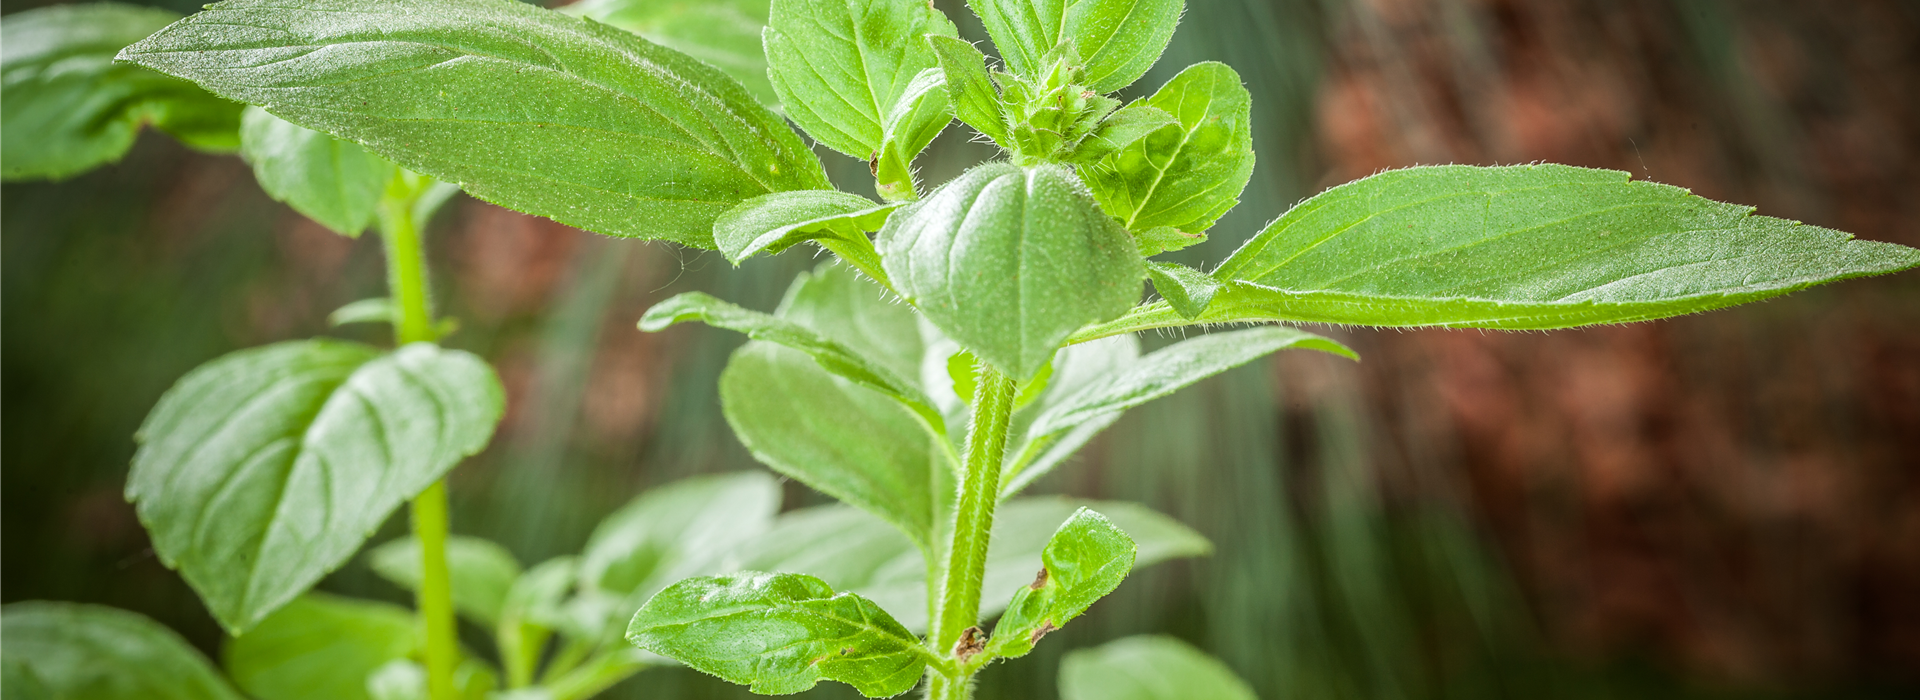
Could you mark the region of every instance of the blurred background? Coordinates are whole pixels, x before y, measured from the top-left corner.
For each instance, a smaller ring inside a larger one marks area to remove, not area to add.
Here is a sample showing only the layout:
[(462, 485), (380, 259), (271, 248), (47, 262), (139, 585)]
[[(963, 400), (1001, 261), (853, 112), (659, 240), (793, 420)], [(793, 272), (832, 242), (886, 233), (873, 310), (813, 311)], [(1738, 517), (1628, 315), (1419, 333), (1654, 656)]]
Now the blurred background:
[[(1036, 491), (1143, 501), (1196, 527), (1217, 543), (1214, 557), (1150, 568), (1030, 657), (987, 672), (982, 697), (1050, 698), (1061, 653), (1133, 632), (1170, 632), (1220, 656), (1267, 698), (1887, 698), (1920, 696), (1920, 274), (1842, 284), (1735, 310), (1656, 323), (1551, 333), (1324, 329), (1364, 355), (1358, 364), (1310, 353), (1281, 354), (1134, 411)], [(1868, 238), (1920, 247), (1920, 3), (1900, 0), (1193, 0), (1164, 60), (1131, 94), (1145, 94), (1192, 61), (1223, 60), (1239, 70), (1252, 92), (1259, 167), (1239, 207), (1178, 260), (1210, 266), (1297, 200), (1354, 177), (1409, 164), (1556, 162), (1610, 168)], [(159, 564), (121, 491), (139, 422), (161, 393), (189, 368), (236, 348), (327, 333), (384, 343), (384, 327), (327, 328), (331, 309), (385, 292), (378, 240), (340, 238), (266, 198), (238, 157), (201, 155), (150, 132), (123, 162), (65, 182), (0, 187), (0, 516), (0, 598), (95, 601), (152, 615), (213, 653), (221, 634), (182, 580)], [(462, 198), (430, 227), (437, 301), (463, 328), (447, 342), (493, 360), (509, 388), (509, 413), (491, 448), (453, 473), (454, 531), (502, 541), (526, 563), (577, 550), (599, 518), (645, 488), (696, 473), (758, 468), (720, 418), (714, 381), (739, 336), (694, 325), (643, 335), (633, 325), (650, 303), (693, 289), (769, 311), (795, 273), (816, 263), (800, 250), (733, 269), (716, 253), (604, 238)], [(740, 691), (682, 669), (646, 670), (611, 697), (741, 697)], [(938, 183), (990, 154), (955, 125), (921, 161), (923, 177)], [(357, 560), (322, 585), (333, 591), (405, 601)], [(872, 189), (863, 164), (822, 150), (833, 175), (854, 192)], [(972, 39), (985, 34), (958, 0), (938, 1)], [(789, 507), (825, 500), (790, 483)], [(189, 13), (199, 0), (158, 2)], [(7, 14), (46, 3), (6, 2)]]

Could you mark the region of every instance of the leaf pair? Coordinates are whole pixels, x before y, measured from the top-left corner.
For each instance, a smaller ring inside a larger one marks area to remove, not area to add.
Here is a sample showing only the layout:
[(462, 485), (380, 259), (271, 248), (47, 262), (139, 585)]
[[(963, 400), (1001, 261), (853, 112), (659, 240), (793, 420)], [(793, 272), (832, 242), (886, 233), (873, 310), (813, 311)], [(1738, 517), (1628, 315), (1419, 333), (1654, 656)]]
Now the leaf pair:
[(115, 53), (180, 18), (167, 10), (109, 3), (48, 7), (7, 15), (0, 26), (0, 143), (7, 157), (0, 173), (7, 180), (66, 178), (123, 157), (143, 125), (151, 124), (196, 148), (227, 152), (238, 146), (240, 106), (212, 96), (190, 83), (133, 66), (113, 64)]
[(288, 121), (358, 143), (410, 170), (452, 183), (485, 200), (605, 234), (675, 241), (711, 249), (713, 219), (742, 201), (771, 192), (829, 187), (819, 162), (793, 132), (734, 80), (702, 62), (622, 30), (516, 2), (493, 0), (327, 0), (290, 6), (262, 0), (227, 0), (168, 27), (122, 51), (119, 58), (194, 81), (218, 96), (264, 107)]
[[(940, 668), (954, 662), (928, 651), (910, 629), (865, 595), (836, 589), (820, 578), (802, 573), (750, 573), (685, 580), (665, 590), (635, 614), (627, 638), (640, 647), (680, 659), (697, 669), (770, 695), (805, 691), (821, 680), (845, 681), (870, 698), (897, 695), (913, 688), (929, 664)], [(1133, 540), (1103, 517), (1082, 507), (1049, 539), (1043, 552), (1024, 551), (1043, 560), (1057, 583), (1044, 587), (1046, 600), (1034, 603), (1024, 587), (1013, 603), (1062, 624), (1119, 584), (1135, 562)], [(872, 534), (871, 520), (843, 508), (830, 508), (789, 515), (760, 548), (759, 563), (797, 564), (808, 560), (832, 569), (844, 581), (860, 560), (873, 561), (878, 542), (854, 539), (861, 546), (852, 550), (846, 534)], [(926, 596), (922, 586), (903, 609), (912, 611)], [(1031, 522), (1019, 522), (1013, 530), (1035, 531)], [(984, 663), (988, 659), (963, 656), (958, 661)], [(998, 580), (990, 568), (989, 581)]]
[(929, 3), (888, 0), (773, 0), (764, 42), (770, 77), (788, 116), (821, 144), (871, 164), (881, 196), (889, 201), (914, 197), (911, 162), (952, 119), (942, 78), (933, 52), (922, 39), (927, 35), (957, 36), (955, 25)]
[(329, 340), (287, 342), (233, 353), (201, 366), (177, 382), (154, 408), (135, 437), (139, 445), (126, 488), (162, 562), (180, 571), (225, 628), (236, 633), (247, 630), (347, 560), (399, 504), (418, 493), (486, 444), (503, 410), (503, 392), (491, 369), (473, 355), (417, 343), (387, 354), (369, 346)]

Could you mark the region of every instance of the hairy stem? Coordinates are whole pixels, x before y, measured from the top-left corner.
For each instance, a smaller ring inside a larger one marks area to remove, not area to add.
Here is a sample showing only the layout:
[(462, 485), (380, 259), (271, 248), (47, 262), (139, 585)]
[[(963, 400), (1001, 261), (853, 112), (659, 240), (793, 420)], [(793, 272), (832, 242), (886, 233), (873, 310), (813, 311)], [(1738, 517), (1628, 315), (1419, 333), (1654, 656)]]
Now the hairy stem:
[[(446, 547), (449, 531), (448, 500), (444, 479), (422, 491), (411, 503), (411, 521), (414, 535), (422, 547), (422, 574), (417, 603), (426, 638), (425, 663), (428, 673), (429, 697), (433, 700), (455, 700), (454, 672), (459, 658)], [(423, 247), (412, 209), (422, 189), (410, 174), (397, 177), (384, 198), (380, 213), (380, 227), (385, 246), (397, 344), (437, 341), (429, 299)]]
[[(976, 364), (976, 384), (963, 481), (953, 527), (939, 609), (933, 621), (930, 637), (935, 654), (949, 655), (966, 632), (978, 624), (982, 582), (995, 509), (999, 499), (999, 478), (1006, 446), (1009, 423), (1017, 388), (1016, 382), (981, 361)], [(970, 695), (970, 674), (956, 670), (953, 674), (936, 673), (929, 681), (929, 697), (944, 700), (962, 700)]]

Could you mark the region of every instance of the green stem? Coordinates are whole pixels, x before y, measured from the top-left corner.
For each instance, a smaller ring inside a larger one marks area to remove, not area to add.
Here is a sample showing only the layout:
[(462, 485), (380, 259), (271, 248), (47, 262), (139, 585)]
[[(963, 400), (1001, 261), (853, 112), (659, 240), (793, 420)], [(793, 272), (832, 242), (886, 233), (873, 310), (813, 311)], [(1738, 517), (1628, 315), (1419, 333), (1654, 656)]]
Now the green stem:
[[(413, 500), (411, 508), (412, 527), (422, 551), (422, 576), (417, 601), (426, 639), (425, 662), (428, 674), (429, 697), (433, 700), (456, 700), (454, 675), (459, 653), (446, 548), (449, 531), (448, 500), (444, 478), (428, 487)], [(397, 344), (437, 341), (429, 299), (423, 248), (413, 210), (423, 186), (408, 173), (396, 178), (383, 199), (380, 215), (380, 227), (385, 245)]]
[[(994, 514), (999, 498), (999, 479), (1006, 446), (1008, 429), (1018, 384), (981, 361), (976, 364), (976, 384), (963, 481), (952, 532), (940, 603), (930, 635), (934, 653), (947, 657), (966, 631), (978, 624), (982, 584)], [(965, 700), (971, 693), (971, 676), (957, 667), (952, 673), (934, 673), (929, 682), (929, 697), (944, 700)]]

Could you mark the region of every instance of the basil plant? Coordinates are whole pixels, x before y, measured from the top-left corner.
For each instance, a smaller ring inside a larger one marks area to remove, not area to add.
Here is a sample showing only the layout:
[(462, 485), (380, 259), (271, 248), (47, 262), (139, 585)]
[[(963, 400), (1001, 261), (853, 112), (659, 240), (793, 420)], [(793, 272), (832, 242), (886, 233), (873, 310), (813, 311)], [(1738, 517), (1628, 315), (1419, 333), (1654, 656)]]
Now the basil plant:
[[(1229, 65), (1190, 65), (1141, 100), (1114, 99), (1158, 62), (1184, 8), (1181, 0), (968, 0), (1000, 58), (992, 61), (925, 0), (742, 0), (710, 3), (591, 0), (557, 12), (509, 0), (225, 0), (83, 65), (94, 74), (139, 77), (94, 123), (111, 127), (92, 163), (125, 149), (123, 132), (220, 107), (184, 87), (243, 104), (238, 144), (269, 192), (345, 234), (375, 224), (388, 239), (393, 298), (342, 309), (342, 317), (391, 320), (399, 331), (394, 351), (317, 339), (223, 357), (180, 381), (146, 422), (128, 489), (163, 561), (179, 570), (232, 633), (228, 670), (243, 687), (309, 688), (340, 667), (312, 645), (424, 662), (341, 674), (341, 687), (383, 698), (582, 698), (648, 664), (679, 663), (764, 694), (793, 694), (835, 680), (869, 697), (967, 698), (988, 665), (1022, 657), (1118, 587), (1135, 566), (1208, 551), (1192, 531), (1139, 505), (1020, 495), (1129, 409), (1283, 349), (1355, 355), (1300, 324), (1541, 330), (1659, 319), (1764, 299), (1830, 281), (1915, 268), (1920, 251), (1771, 217), (1616, 172), (1555, 165), (1423, 167), (1389, 171), (1330, 189), (1289, 209), (1208, 270), (1152, 259), (1203, 240), (1240, 198), (1253, 170), (1249, 94)], [(694, 321), (746, 334), (719, 381), (725, 418), (759, 462), (843, 504), (782, 514), (767, 476), (739, 475), (673, 485), (612, 516), (581, 555), (522, 570), (493, 545), (447, 535), (443, 474), (486, 444), (502, 408), (497, 380), (479, 359), (434, 345), (444, 329), (427, 304), (417, 224), (455, 186), (483, 200), (603, 234), (717, 250), (732, 262), (810, 244), (833, 254), (766, 313), (693, 292), (662, 301), (639, 321), (647, 332)], [(1060, 682), (1068, 698), (1250, 698), (1251, 691), (1216, 661), (1172, 639), (1131, 638), (1068, 656)], [(374, 551), (375, 569), (419, 592), (421, 627), (384, 611), (385, 634), (335, 627), (356, 604), (307, 592), (404, 500), (413, 501), (414, 536)], [(6, 687), (74, 687), (61, 614), (134, 625), (109, 613), (48, 607), (8, 612)], [(946, 128), (962, 128), (999, 147), (999, 155), (944, 184), (919, 181), (913, 161)], [(835, 190), (810, 142), (868, 163), (875, 197)], [(17, 82), (61, 98), (57, 56), (17, 72), (10, 32), (6, 81), (10, 140)], [(460, 649), (451, 631), (456, 613), (496, 629), (498, 670)], [(1142, 353), (1137, 332), (1238, 326)], [(16, 665), (11, 650), (31, 626), (49, 651)], [(152, 683), (225, 687), (204, 668)], [(244, 662), (280, 653), (281, 667)]]

